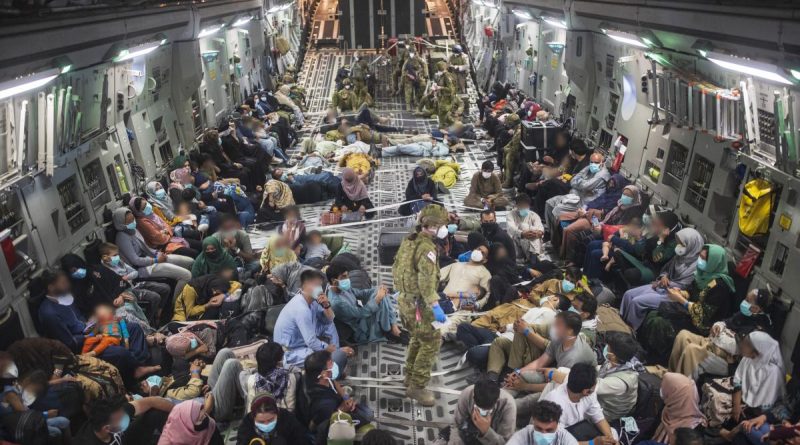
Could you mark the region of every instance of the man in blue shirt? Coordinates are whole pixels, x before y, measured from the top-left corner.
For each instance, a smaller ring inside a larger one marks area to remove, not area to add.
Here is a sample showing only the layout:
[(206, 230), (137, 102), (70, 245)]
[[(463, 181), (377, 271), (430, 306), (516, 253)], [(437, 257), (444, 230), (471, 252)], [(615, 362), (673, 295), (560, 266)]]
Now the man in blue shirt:
[(277, 320), (274, 331), (274, 341), (282, 345), (285, 351), (284, 360), (284, 366), (289, 367), (295, 366), (302, 367), (306, 357), (316, 351), (327, 350), (331, 353), (334, 361), (342, 371), (347, 363), (347, 359), (354, 354), (353, 349), (348, 347), (339, 348), (339, 338), (333, 321), (334, 313), (328, 298), (323, 291), (324, 275), (316, 270), (308, 270), (301, 273), (300, 279), (301, 283), (300, 291), (291, 299), (281, 312)]
[(397, 323), (397, 316), (395, 306), (387, 295), (386, 287), (367, 289), (352, 289), (347, 269), (340, 264), (334, 263), (329, 266), (326, 272), (329, 283), (328, 295), (335, 314), (339, 321), (348, 325), (354, 332), (353, 337), (356, 343), (361, 344), (386, 341), (388, 339), (402, 343), (401, 331)]

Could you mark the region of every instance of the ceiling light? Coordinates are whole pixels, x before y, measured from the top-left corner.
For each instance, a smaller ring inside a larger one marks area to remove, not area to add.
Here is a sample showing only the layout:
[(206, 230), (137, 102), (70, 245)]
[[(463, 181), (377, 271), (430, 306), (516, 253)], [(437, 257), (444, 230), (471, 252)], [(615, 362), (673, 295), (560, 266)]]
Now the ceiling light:
[(553, 52), (557, 54), (561, 54), (565, 46), (565, 43), (561, 42), (557, 42), (553, 41), (555, 42), (547, 42), (546, 44)]
[(607, 29), (602, 29), (603, 32), (609, 37), (619, 42), (641, 48), (647, 48), (648, 44), (642, 41), (637, 35), (630, 33), (619, 31)]
[(161, 45), (160, 41), (156, 43), (148, 43), (136, 46), (128, 49), (124, 49), (119, 52), (112, 60), (115, 62), (120, 62), (132, 59), (138, 57), (143, 56), (152, 52), (157, 49)]
[(736, 57), (712, 51), (708, 51), (706, 57), (710, 61), (717, 65), (727, 69), (749, 75), (784, 84), (791, 85), (795, 84), (791, 80), (787, 79), (777, 66), (748, 59)]
[(253, 18), (252, 16), (247, 16), (249, 17), (241, 18), (239, 19), (234, 22), (232, 26), (237, 27), (242, 26), (250, 22)]
[(566, 22), (564, 21), (566, 20), (549, 17), (542, 17), (542, 21), (551, 25), (555, 27), (563, 29), (567, 29), (568, 28)]
[(36, 89), (47, 84), (56, 78), (61, 72), (62, 68), (53, 68), (48, 70), (0, 83), (0, 100), (8, 98), (24, 92)]
[(209, 27), (204, 29), (199, 33), (198, 38), (202, 38), (213, 35), (214, 34), (221, 30), (224, 26), (225, 25), (214, 25), (216, 26)]
[(528, 11), (516, 9), (512, 9), (512, 13), (519, 18), (520, 18), (524, 20), (532, 20), (532, 16)]
[(796, 70), (792, 69), (790, 71), (793, 77), (795, 77), (795, 79), (800, 80), (800, 70)]

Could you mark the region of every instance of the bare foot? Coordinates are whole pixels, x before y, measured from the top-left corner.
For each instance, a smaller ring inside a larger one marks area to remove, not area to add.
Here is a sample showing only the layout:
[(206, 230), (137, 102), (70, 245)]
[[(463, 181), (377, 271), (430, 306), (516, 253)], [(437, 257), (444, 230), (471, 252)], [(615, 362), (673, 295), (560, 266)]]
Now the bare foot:
[(96, 351), (90, 351), (82, 355), (90, 357), (96, 357), (97, 355)]
[(143, 366), (137, 367), (134, 371), (134, 378), (138, 380), (139, 379), (149, 374), (152, 374), (161, 370), (161, 365), (156, 365), (154, 366)]

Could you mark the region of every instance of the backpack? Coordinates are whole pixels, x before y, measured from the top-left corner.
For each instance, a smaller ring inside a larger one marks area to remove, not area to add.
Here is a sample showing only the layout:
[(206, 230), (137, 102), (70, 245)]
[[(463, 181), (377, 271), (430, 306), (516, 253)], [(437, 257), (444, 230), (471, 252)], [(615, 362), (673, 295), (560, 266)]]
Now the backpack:
[(749, 236), (764, 234), (768, 232), (772, 207), (775, 195), (772, 184), (764, 179), (757, 178), (745, 184), (742, 190), (742, 196), (738, 212), (739, 220), (739, 229), (742, 234)]
[(631, 416), (635, 419), (640, 432), (638, 437), (647, 438), (651, 437), (660, 421), (660, 417), (663, 406), (663, 401), (660, 395), (661, 383), (661, 378), (654, 374), (647, 372), (639, 373), (637, 393), (637, 401)]
[(41, 412), (33, 410), (28, 410), (20, 412), (14, 412), (7, 414), (2, 417), (2, 423), (4, 430), (8, 432), (11, 440), (20, 444), (33, 445), (46, 445), (48, 443), (48, 428), (44, 417)]

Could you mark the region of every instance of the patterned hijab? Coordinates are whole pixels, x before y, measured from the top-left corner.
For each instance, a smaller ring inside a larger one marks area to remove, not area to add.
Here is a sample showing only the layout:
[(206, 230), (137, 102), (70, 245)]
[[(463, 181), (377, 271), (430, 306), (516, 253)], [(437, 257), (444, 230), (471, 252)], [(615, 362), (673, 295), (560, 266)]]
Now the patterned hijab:
[(292, 192), (288, 185), (280, 181), (272, 179), (267, 182), (264, 187), (262, 206), (265, 204), (268, 199), (271, 204), (274, 204), (276, 209), (281, 209), (295, 204)]
[(132, 197), (129, 202), (129, 207), (134, 216), (137, 220), (144, 219), (150, 220), (154, 223), (161, 229), (167, 229), (168, 225), (154, 212), (149, 215), (145, 215), (142, 211), (138, 209), (136, 204), (142, 201), (148, 201), (141, 197)]

